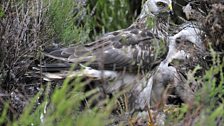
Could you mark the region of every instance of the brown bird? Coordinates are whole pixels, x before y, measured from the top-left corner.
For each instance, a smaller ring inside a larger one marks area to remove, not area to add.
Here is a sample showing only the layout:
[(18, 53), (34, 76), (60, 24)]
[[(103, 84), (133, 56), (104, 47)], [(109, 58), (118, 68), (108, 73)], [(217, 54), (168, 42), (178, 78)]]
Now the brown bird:
[[(104, 84), (99, 86), (103, 87), (104, 92), (108, 94), (113, 94), (124, 89), (127, 91), (128, 105), (129, 110), (131, 113), (140, 109), (144, 109), (150, 102), (152, 85), (151, 73), (146, 73), (152, 70), (154, 66), (160, 62), (167, 52), (167, 45), (166, 41), (168, 34), (169, 22), (169, 15), (172, 10), (172, 0), (147, 0), (143, 6), (141, 13), (134, 23), (128, 28), (108, 33), (93, 42), (83, 45), (79, 45), (71, 47), (58, 49), (44, 54), (50, 58), (56, 60), (56, 63), (47, 62), (47, 64), (42, 64), (43, 75), (44, 79), (48, 81), (67, 78), (65, 77), (75, 77), (80, 76), (88, 78), (93, 78), (97, 80), (103, 80)], [(76, 69), (73, 71), (67, 71), (73, 64), (80, 66), (84, 69)]]
[(206, 50), (205, 45), (203, 42), (201, 37), (203, 33), (199, 28), (199, 27), (195, 25), (190, 23), (191, 24), (184, 25), (184, 27), (177, 33), (169, 38), (169, 51), (165, 60), (161, 62), (157, 70), (153, 76), (152, 99), (153, 103), (159, 105), (159, 104), (163, 104), (164, 100), (164, 96), (165, 90), (168, 86), (168, 85), (174, 88), (177, 95), (185, 102), (189, 103), (193, 100), (194, 96), (193, 90), (190, 87), (187, 83), (187, 74), (189, 70), (193, 70), (197, 65), (199, 65), (205, 69), (208, 67), (205, 58), (208, 54)]
[(101, 37), (93, 42), (83, 45), (79, 45), (71, 47), (58, 49), (44, 54), (44, 55), (57, 60), (61, 63), (48, 63), (43, 65), (43, 70), (46, 72), (54, 71), (61, 72), (61, 75), (67, 76), (63, 73), (67, 73), (63, 70), (70, 68), (71, 64), (83, 64), (88, 63), (88, 66), (95, 69), (113, 70), (124, 71), (122, 70), (130, 71), (134, 73), (141, 71), (147, 71), (151, 70), (154, 65), (158, 63), (161, 58), (166, 52), (166, 43), (164, 42), (168, 34), (167, 32), (168, 28), (168, 22), (169, 14), (172, 10), (172, 4), (171, 0), (147, 0), (143, 6), (141, 13), (135, 22), (128, 28), (112, 32), (105, 34)]

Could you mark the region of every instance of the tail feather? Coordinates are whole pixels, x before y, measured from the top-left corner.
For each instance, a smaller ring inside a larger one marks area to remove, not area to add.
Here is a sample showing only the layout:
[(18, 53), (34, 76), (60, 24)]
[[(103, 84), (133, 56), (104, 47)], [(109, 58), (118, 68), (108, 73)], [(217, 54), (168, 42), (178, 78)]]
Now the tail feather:
[(58, 72), (64, 70), (68, 70), (73, 66), (71, 64), (67, 63), (55, 63), (53, 64), (46, 64), (39, 66), (39, 69), (41, 69), (41, 71), (46, 72)]

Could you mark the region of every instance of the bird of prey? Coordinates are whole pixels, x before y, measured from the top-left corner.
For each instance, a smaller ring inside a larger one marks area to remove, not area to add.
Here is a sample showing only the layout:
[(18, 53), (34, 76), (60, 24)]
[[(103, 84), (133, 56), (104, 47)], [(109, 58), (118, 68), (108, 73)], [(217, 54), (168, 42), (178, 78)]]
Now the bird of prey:
[[(67, 78), (65, 77), (74, 77), (81, 76), (85, 78), (93, 78), (97, 80), (103, 80), (103, 84), (99, 85), (100, 89), (102, 87), (105, 94), (113, 94), (123, 90), (127, 90), (127, 97), (129, 102), (128, 106), (131, 113), (140, 109), (144, 109), (146, 105), (150, 102), (151, 84), (152, 79), (148, 80), (152, 74), (145, 71), (151, 71), (155, 64), (159, 64), (163, 57), (167, 52), (166, 42), (168, 26), (169, 14), (172, 13), (172, 0), (147, 0), (143, 6), (141, 13), (134, 23), (128, 28), (108, 33), (100, 37), (93, 42), (83, 45), (78, 45), (71, 47), (58, 49), (45, 53), (45, 56), (56, 60), (56, 63), (51, 63), (43, 64), (42, 69), (44, 79), (48, 81)], [(79, 64), (83, 69), (82, 70), (76, 69), (73, 71), (68, 71), (72, 64)]]
[(169, 13), (173, 12), (172, 11), (172, 0), (147, 0), (143, 6), (141, 13), (135, 22), (128, 28), (112, 32), (105, 34), (93, 42), (83, 45), (78, 45), (71, 47), (58, 49), (44, 54), (44, 55), (57, 60), (63, 62), (51, 64), (45, 64), (43, 68), (45, 72), (55, 71), (63, 73), (57, 75), (65, 75), (63, 70), (70, 67), (72, 63), (73, 64), (82, 64), (89, 63), (89, 67), (96, 69), (111, 70), (116, 70), (121, 71), (125, 70), (135, 73), (139, 72), (139, 70), (146, 71), (151, 70), (154, 65), (158, 62), (165, 53), (166, 43), (163, 41), (166, 39), (167, 35)]
[[(128, 28), (112, 32), (105, 34), (93, 42), (83, 45), (78, 45), (71, 47), (58, 49), (45, 53), (45, 56), (56, 60), (56, 63), (47, 63), (42, 66), (44, 80), (54, 80), (67, 78), (67, 76), (72, 77), (80, 76), (90, 78), (95, 78), (98, 80), (104, 80), (104, 84), (98, 85), (103, 88), (104, 92), (108, 94), (113, 94), (124, 89), (128, 90), (127, 97), (130, 104), (128, 104), (130, 113), (140, 109), (144, 109), (150, 100), (151, 85), (149, 80), (150, 74), (145, 77), (144, 72), (152, 70), (153, 66), (161, 61), (163, 56), (167, 53), (166, 48), (166, 42), (167, 35), (169, 14), (172, 13), (172, 0), (147, 0), (143, 6), (143, 8), (139, 16), (133, 24)], [(81, 70), (77, 69), (73, 71), (68, 71), (72, 64), (80, 65), (85, 69)]]
[(203, 33), (197, 25), (190, 23), (188, 23), (183, 25), (180, 31), (174, 35), (169, 37), (169, 50), (167, 56), (165, 60), (161, 62), (158, 68), (153, 76), (153, 82), (152, 80), (153, 85), (152, 90), (152, 102), (157, 103), (162, 103), (164, 99), (163, 95), (168, 85), (174, 88), (177, 95), (185, 102), (189, 103), (192, 101), (193, 97), (193, 91), (187, 83), (187, 73), (189, 70), (193, 70), (197, 65), (199, 65), (205, 69), (208, 67), (205, 58), (208, 54), (206, 50), (206, 46), (204, 42), (202, 41), (202, 37)]

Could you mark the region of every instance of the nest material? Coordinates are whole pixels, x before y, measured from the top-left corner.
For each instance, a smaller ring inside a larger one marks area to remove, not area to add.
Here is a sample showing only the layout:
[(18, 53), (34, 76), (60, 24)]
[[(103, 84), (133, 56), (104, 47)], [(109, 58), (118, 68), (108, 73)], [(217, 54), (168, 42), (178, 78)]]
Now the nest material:
[(206, 18), (204, 22), (204, 29), (206, 33), (207, 36), (206, 41), (212, 43), (212, 47), (217, 51), (223, 51), (224, 49), (224, 17), (224, 4), (218, 3), (220, 4), (213, 4), (210, 12)]

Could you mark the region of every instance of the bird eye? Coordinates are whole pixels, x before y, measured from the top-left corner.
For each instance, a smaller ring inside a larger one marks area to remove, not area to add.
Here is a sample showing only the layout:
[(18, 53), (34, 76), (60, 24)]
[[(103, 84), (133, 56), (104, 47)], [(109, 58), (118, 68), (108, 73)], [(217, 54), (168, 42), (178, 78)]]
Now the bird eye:
[(182, 37), (178, 37), (177, 39), (176, 37), (176, 43), (178, 44), (182, 41), (181, 38)]
[(166, 7), (166, 4), (162, 2), (158, 2), (156, 3), (158, 7)]

